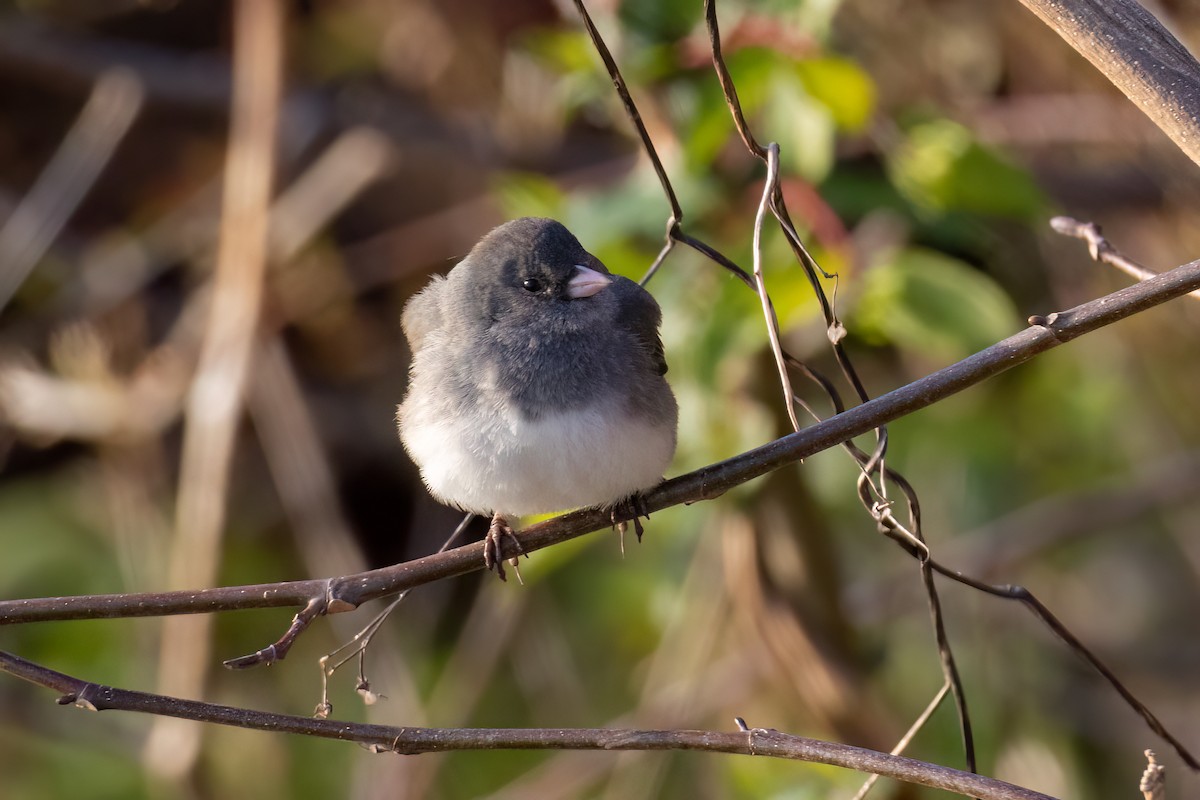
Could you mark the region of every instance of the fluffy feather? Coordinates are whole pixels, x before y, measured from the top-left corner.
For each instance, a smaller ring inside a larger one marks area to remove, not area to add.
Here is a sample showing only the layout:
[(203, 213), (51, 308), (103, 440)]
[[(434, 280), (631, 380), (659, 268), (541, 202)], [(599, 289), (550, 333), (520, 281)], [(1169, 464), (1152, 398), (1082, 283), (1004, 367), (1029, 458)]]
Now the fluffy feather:
[[(409, 391), (397, 414), (401, 438), (432, 494), (441, 501), (472, 512), (519, 515), (614, 504), (659, 482), (675, 450), (677, 407), (665, 379), (666, 365), (658, 332), (660, 310), (651, 296), (633, 281), (611, 274), (560, 224), (552, 220), (526, 218), (505, 224), (487, 235), (445, 279), (436, 278), (406, 306), (403, 329), (414, 352)], [(572, 297), (568, 284), (582, 267), (608, 277), (612, 283), (586, 297)]]

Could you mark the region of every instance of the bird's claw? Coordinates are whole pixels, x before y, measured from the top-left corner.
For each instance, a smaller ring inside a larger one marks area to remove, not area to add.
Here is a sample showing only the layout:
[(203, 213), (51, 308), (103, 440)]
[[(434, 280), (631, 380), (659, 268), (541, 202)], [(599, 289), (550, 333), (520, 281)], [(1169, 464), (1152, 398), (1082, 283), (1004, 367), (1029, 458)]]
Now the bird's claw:
[(493, 517), (484, 541), (484, 558), (486, 567), (489, 571), (495, 568), (497, 575), (502, 581), (506, 581), (506, 573), (504, 568), (503, 547), (503, 539), (509, 540), (515, 549), (517, 554), (508, 560), (513, 568), (519, 582), (523, 585), (523, 581), (519, 569), (519, 556), (524, 555), (528, 557), (510, 525), (503, 516), (497, 514)]
[(621, 552), (624, 556), (624, 535), (627, 529), (627, 522), (623, 520), (617, 520), (618, 516), (629, 516), (634, 526), (635, 534), (640, 544), (645, 530), (640, 518), (644, 516), (648, 521), (650, 515), (643, 498), (640, 493), (635, 493), (614, 504), (611, 510), (610, 517), (613, 529), (619, 532)]

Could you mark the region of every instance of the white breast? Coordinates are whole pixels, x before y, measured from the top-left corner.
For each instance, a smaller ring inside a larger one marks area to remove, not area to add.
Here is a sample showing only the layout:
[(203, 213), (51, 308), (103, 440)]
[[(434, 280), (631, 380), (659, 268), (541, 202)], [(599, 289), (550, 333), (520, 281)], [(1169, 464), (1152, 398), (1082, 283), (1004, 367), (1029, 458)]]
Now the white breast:
[(401, 432), (404, 443), (421, 470), (422, 477), (432, 494), (442, 501), (473, 512), (523, 515), (610, 504), (658, 484), (674, 452), (674, 425), (651, 426), (648, 422), (627, 416), (621, 404), (614, 401), (564, 413), (545, 415), (535, 421), (525, 419), (514, 409), (463, 418), (409, 419)]

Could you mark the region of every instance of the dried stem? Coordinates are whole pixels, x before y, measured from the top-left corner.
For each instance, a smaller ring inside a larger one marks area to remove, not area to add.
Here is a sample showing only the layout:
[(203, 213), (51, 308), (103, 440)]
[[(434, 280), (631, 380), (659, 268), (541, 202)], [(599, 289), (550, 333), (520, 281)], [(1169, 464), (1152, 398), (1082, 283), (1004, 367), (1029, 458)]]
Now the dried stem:
[(766, 287), (762, 263), (761, 235), (765, 212), (770, 203), (770, 198), (778, 185), (779, 175), (779, 146), (773, 142), (768, 147), (768, 169), (764, 184), (763, 196), (758, 208), (754, 225), (753, 244), (753, 272), (756, 291), (759, 297), (773, 355), (775, 359), (784, 395), (784, 405), (794, 431), (798, 431), (800, 427), (792, 397), (793, 393), (784, 353), (781, 344), (778, 320)]
[[(892, 755), (901, 755), (915, 736), (925, 725), (949, 692), (951, 688), (950, 682), (945, 682), (931, 701), (906, 732), (894, 748), (890, 751)], [(871, 775), (855, 795), (853, 800), (863, 800), (878, 780), (879, 775)]]
[[(209, 585), (215, 581), (225, 520), (225, 501), (235, 436), (262, 299), (268, 259), (269, 209), (274, 177), (275, 144), (283, 68), (284, 10), (281, 0), (241, 0), (234, 4), (234, 87), (230, 137), (223, 188), (221, 228), (212, 301), (198, 367), (187, 402), (176, 519), (168, 579), (170, 586)], [(200, 695), (209, 661), (209, 620), (171, 619), (164, 625), (160, 648), (159, 687), (164, 694)], [(199, 746), (195, 731), (175, 724), (155, 727), (146, 744), (147, 759), (153, 769), (167, 775), (180, 775), (190, 767)]]
[(135, 119), (143, 103), (144, 95), (142, 84), (131, 71), (118, 67), (104, 72), (96, 80), (90, 96), (74, 125), (35, 183), (0, 229), (0, 310), (6, 305), (45, 253), (109, 161)]

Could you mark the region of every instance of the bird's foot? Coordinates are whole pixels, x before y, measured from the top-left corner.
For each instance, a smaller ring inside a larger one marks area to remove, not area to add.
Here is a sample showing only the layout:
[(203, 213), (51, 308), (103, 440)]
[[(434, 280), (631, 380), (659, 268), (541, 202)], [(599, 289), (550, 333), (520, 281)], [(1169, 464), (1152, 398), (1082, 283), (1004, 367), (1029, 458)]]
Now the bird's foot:
[(508, 539), (518, 554), (508, 560), (513, 568), (519, 582), (523, 585), (523, 581), (519, 569), (519, 555), (526, 555), (517, 537), (505, 517), (499, 514), (494, 514), (484, 541), (484, 556), (485, 564), (488, 570), (495, 568), (498, 576), (502, 581), (506, 581), (506, 575), (503, 562), (503, 540)]
[(631, 517), (638, 542), (641, 542), (644, 530), (640, 517), (650, 518), (648, 510), (640, 493), (636, 492), (613, 505), (610, 514), (613, 529), (619, 533), (621, 554), (625, 554), (624, 538), (627, 528), (627, 522), (623, 519), (618, 521), (618, 516), (625, 517)]

